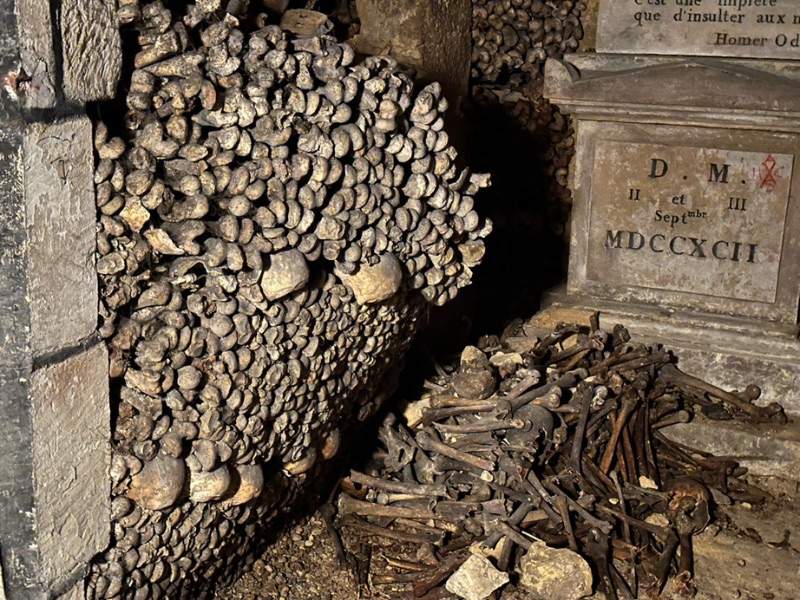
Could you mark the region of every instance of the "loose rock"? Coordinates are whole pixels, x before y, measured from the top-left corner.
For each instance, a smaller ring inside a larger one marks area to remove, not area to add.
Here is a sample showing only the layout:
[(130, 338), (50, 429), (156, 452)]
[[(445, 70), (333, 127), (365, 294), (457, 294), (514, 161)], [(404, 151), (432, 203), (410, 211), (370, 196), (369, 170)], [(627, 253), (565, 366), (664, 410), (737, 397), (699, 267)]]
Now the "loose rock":
[(445, 588), (450, 592), (465, 600), (483, 600), (490, 597), (494, 591), (508, 583), (509, 579), (508, 574), (497, 570), (487, 558), (479, 555), (471, 555), (448, 580)]
[(535, 542), (520, 561), (520, 582), (532, 595), (532, 600), (577, 600), (592, 595), (593, 576), (590, 566), (579, 554), (567, 549), (554, 549), (541, 542)]

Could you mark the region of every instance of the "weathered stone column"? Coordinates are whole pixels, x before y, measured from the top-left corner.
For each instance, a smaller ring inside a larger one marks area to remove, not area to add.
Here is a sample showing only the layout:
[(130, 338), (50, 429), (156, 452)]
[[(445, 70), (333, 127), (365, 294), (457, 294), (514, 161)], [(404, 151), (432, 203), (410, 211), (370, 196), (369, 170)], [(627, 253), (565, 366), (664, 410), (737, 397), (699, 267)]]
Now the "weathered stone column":
[(361, 31), (353, 41), (357, 50), (366, 54), (388, 54), (396, 58), (400, 63), (415, 68), (422, 82), (440, 81), (453, 109), (457, 110), (468, 92), (471, 52), (471, 0), (445, 0), (429, 1), (409, 0), (357, 0), (357, 8), (361, 23)]
[(81, 103), (113, 95), (119, 72), (121, 51), (114, 10), (102, 0), (67, 0), (59, 3), (59, 12), (45, 0), (1, 0), (0, 7), (0, 298), (0, 594), (1, 599), (82, 597), (80, 584), (90, 558), (109, 544), (109, 497), (110, 423), (106, 348), (95, 335), (97, 319), (97, 282), (94, 267), (96, 217), (93, 184), (92, 128)]

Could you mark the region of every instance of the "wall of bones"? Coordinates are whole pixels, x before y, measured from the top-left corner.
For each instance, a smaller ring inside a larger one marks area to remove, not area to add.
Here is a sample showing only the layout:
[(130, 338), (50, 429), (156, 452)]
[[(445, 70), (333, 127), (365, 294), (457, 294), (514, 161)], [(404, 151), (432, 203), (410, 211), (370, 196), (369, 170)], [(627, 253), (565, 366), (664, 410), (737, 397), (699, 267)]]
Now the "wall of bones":
[[(339, 21), (334, 25), (310, 12), (279, 28), (286, 1), (5, 0), (0, 2), (0, 151), (8, 160), (0, 161), (0, 387), (0, 587), (8, 598), (198, 598), (246, 566), (276, 518), (295, 504), (360, 424), (369, 419), (392, 392), (402, 357), (431, 308), (450, 303), (476, 276), (492, 302), (527, 296), (518, 266), (520, 245), (562, 236), (570, 202), (565, 179), (573, 142), (570, 124), (540, 96), (543, 60), (576, 49), (584, 1), (473, 0), (472, 103), (455, 131), (445, 128), (446, 99), (439, 84), (422, 85), (388, 56), (363, 58), (333, 35), (356, 35), (355, 2), (322, 2)], [(502, 137), (508, 130), (527, 136), (519, 146)], [(467, 139), (460, 159), (449, 136)], [(492, 253), (483, 245), (494, 226)], [(498, 113), (511, 129), (495, 128)]]
[(262, 15), (219, 15), (214, 2), (190, 4), (185, 13), (155, 2), (122, 7), (137, 40), (128, 81), (124, 81), (126, 111), (100, 119), (95, 126), (98, 271), (100, 276), (101, 334), (109, 347), (114, 421), (112, 467), (112, 545), (94, 562), (88, 582), (90, 598), (198, 597), (218, 575), (232, 576), (236, 558), (245, 558), (272, 516), (291, 505), (307, 478), (336, 453), (348, 424), (368, 418), (378, 408), (383, 380), (412, 339), (426, 305), (444, 305), (469, 283), (492, 226), (475, 211), (473, 197), (489, 180), (458, 169), (442, 116), (448, 106), (437, 83), (418, 90), (389, 58), (369, 58), (356, 64), (352, 49), (328, 36), (299, 37), (283, 31)]

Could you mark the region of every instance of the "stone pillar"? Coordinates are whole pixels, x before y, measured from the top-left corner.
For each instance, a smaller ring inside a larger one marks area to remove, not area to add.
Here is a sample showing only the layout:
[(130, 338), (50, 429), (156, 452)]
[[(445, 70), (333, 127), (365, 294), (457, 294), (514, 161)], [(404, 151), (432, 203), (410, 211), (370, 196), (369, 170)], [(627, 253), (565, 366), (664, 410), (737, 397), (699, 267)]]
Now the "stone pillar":
[[(755, 404), (762, 407), (758, 427), (695, 418), (690, 424), (665, 429), (663, 433), (700, 450), (738, 457), (753, 472), (800, 480), (800, 349), (798, 309), (800, 300), (800, 180), (796, 161), (800, 151), (800, 68), (797, 49), (787, 42), (798, 33), (788, 22), (764, 22), (761, 8), (745, 2), (730, 8), (732, 18), (724, 34), (707, 22), (682, 20), (685, 11), (671, 2), (641, 9), (627, 0), (601, 0), (593, 3), (597, 52), (583, 52), (546, 62), (545, 96), (576, 121), (576, 154), (572, 166), (573, 213), (569, 271), (566, 286), (548, 295), (535, 322), (585, 321), (594, 311), (601, 311), (604, 328), (623, 322), (639, 342), (659, 343), (676, 352), (681, 369), (727, 390), (746, 390), (751, 383), (763, 388)], [(773, 0), (774, 11), (800, 19), (800, 8), (795, 0)], [(785, 425), (772, 403), (777, 401), (794, 420)], [(755, 43), (722, 43), (727, 40), (759, 40)]]
[(77, 592), (91, 556), (107, 547), (110, 538), (109, 513), (110, 414), (108, 398), (108, 362), (106, 349), (95, 334), (97, 322), (97, 282), (94, 265), (96, 215), (93, 187), (92, 127), (82, 103), (114, 95), (121, 63), (121, 48), (113, 5), (102, 0), (63, 0), (56, 6), (44, 0), (0, 0), (0, 242), (0, 503), (0, 599), (53, 598)]
[(468, 92), (471, 52), (471, 0), (442, 0), (421, 2), (417, 0), (357, 0), (356, 4), (361, 23), (361, 31), (352, 42), (358, 51), (367, 54), (388, 54), (396, 58), (400, 63), (414, 68), (423, 82), (437, 81), (441, 83), (452, 108), (457, 111)]

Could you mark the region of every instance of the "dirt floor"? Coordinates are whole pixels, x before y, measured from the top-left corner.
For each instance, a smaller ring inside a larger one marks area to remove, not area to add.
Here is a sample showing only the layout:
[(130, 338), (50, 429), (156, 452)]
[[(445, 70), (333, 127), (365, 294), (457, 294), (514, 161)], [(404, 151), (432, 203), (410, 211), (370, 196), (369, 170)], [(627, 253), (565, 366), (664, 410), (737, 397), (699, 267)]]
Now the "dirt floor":
[[(697, 599), (702, 600), (795, 600), (800, 597), (800, 486), (773, 480), (764, 482), (776, 500), (760, 507), (747, 505), (717, 506), (718, 518), (695, 542)], [(396, 557), (416, 558), (412, 549), (389, 545), (372, 547), (369, 577), (364, 585), (359, 586), (356, 580), (357, 566), (343, 567), (337, 561), (332, 539), (319, 512), (297, 521), (293, 527), (285, 531), (255, 564), (253, 569), (232, 586), (218, 593), (217, 600), (340, 600), (410, 598), (407, 585), (380, 585), (381, 576), (389, 572), (386, 561)], [(522, 600), (530, 597), (524, 590), (507, 586), (498, 600)], [(365, 550), (354, 547), (363, 539), (358, 533), (345, 529), (341, 535), (349, 550)], [(675, 597), (666, 591), (664, 598)]]

